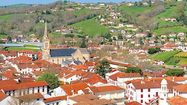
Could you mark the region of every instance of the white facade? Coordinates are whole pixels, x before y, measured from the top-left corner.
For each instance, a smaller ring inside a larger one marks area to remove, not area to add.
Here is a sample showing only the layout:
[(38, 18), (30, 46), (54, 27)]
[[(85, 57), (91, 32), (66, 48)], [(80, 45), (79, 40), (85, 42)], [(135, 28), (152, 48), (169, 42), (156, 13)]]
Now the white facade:
[(118, 91), (104, 92), (96, 93), (95, 95), (101, 98), (102, 99), (116, 100), (117, 100), (117, 103), (115, 104), (120, 105), (124, 105), (125, 99), (124, 90), (120, 90)]
[(160, 100), (160, 103), (162, 103), (161, 105), (168, 105), (166, 104), (162, 104), (165, 102), (167, 102), (167, 98), (169, 97), (173, 97), (173, 93), (169, 93), (167, 86), (167, 84), (161, 84), (161, 87), (159, 88), (144, 88), (136, 89), (132, 83), (128, 84), (127, 83), (125, 95), (127, 96), (129, 102), (130, 101), (136, 101), (142, 104), (142, 105), (146, 105), (146, 103), (150, 103), (153, 100), (159, 99), (157, 98), (159, 97), (164, 100)]
[(39, 87), (36, 87), (23, 89), (15, 90), (5, 91), (5, 94), (9, 96), (12, 96), (17, 97), (29, 94), (40, 93), (43, 95), (47, 94), (48, 90), (47, 91), (47, 86), (43, 86)]

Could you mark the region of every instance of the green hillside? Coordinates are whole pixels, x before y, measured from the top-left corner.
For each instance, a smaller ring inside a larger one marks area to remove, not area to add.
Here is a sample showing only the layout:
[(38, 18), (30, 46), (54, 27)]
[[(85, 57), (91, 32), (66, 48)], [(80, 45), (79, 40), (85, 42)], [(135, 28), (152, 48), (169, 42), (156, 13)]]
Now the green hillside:
[(94, 17), (93, 19), (90, 19), (76, 23), (72, 25), (70, 25), (76, 29), (77, 29), (81, 30), (84, 34), (91, 36), (91, 37), (99, 35), (103, 35), (109, 32), (109, 29), (106, 27), (102, 25), (98, 22), (97, 21)]

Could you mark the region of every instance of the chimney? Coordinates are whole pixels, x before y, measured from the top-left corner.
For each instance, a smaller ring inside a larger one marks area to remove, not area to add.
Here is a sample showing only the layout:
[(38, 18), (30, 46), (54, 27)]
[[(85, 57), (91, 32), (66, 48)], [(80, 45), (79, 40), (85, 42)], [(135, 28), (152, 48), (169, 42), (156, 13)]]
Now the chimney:
[(141, 84), (142, 84), (146, 83), (144, 81), (144, 77), (142, 77), (141, 82), (140, 80)]
[(71, 93), (72, 91), (72, 95), (74, 95), (74, 90), (72, 88)]
[(17, 84), (21, 83), (21, 79), (19, 78), (14, 80), (17, 82)]
[(175, 77), (172, 77), (172, 81), (175, 82)]

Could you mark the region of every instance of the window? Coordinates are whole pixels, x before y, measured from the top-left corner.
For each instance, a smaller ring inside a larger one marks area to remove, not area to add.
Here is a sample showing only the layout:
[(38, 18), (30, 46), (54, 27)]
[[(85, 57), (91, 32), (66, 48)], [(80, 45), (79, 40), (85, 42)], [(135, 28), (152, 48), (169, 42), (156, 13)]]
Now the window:
[(143, 103), (143, 100), (141, 100), (141, 103)]
[(143, 94), (141, 94), (141, 98), (143, 98)]
[(40, 88), (41, 87), (38, 87), (38, 94), (40, 91), (39, 92)]
[(43, 93), (45, 88), (43, 85)]
[(156, 92), (156, 96), (158, 96), (158, 92)]
[(15, 90), (13, 90), (13, 97), (15, 94)]
[(29, 87), (27, 90), (27, 94), (29, 94)]
[(11, 94), (11, 92), (9, 90), (8, 93), (9, 97)]
[(19, 96), (21, 96), (21, 91), (19, 91)]
[(150, 97), (150, 94), (148, 94), (148, 97)]
[(143, 92), (143, 89), (141, 89), (141, 92)]
[(150, 88), (149, 87), (148, 92), (150, 92)]

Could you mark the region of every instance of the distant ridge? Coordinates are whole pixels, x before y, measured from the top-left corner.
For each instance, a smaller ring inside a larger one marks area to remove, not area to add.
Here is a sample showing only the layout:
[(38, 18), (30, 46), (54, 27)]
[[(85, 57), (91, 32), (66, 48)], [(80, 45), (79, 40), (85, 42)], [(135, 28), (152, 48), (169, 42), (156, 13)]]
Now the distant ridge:
[(34, 4), (14, 4), (12, 5), (4, 6), (0, 6), (0, 8), (16, 8), (25, 7), (29, 7), (33, 5)]

